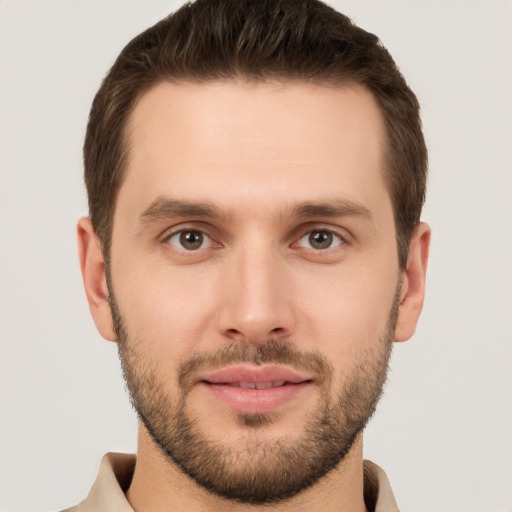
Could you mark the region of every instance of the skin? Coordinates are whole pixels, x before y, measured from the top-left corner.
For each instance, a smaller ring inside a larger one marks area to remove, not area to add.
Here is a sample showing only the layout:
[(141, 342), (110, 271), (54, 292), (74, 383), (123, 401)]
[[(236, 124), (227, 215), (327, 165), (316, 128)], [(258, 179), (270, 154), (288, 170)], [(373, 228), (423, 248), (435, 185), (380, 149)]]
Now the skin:
[[(260, 344), (272, 337), (288, 341), (301, 351), (315, 350), (323, 354), (333, 367), (332, 397), (356, 368), (362, 353), (371, 350), (385, 332), (398, 285), (402, 285), (394, 341), (404, 341), (412, 337), (422, 308), (430, 233), (428, 226), (420, 223), (411, 242), (407, 269), (399, 271), (392, 206), (383, 176), (383, 146), (385, 134), (381, 114), (371, 94), (360, 87), (331, 88), (303, 83), (214, 82), (203, 84), (158, 84), (143, 96), (135, 108), (129, 125), (130, 155), (126, 177), (119, 192), (114, 216), (111, 255), (111, 284), (128, 331), (139, 341), (138, 349), (156, 361), (162, 385), (170, 397), (177, 397), (177, 372), (181, 361), (197, 353), (210, 353), (233, 342)], [(173, 503), (173, 510), (257, 510), (269, 508), (228, 502), (203, 490), (161, 455), (145, 428), (140, 425), (136, 472), (127, 496), (135, 510), (158, 511)], [(271, 425), (248, 431), (229, 410), (198, 386), (189, 395), (189, 412), (213, 439), (228, 447), (246, 436), (263, 442), (278, 438), (294, 438), (315, 406), (319, 390), (310, 385), (296, 400), (281, 407)], [(346, 460), (315, 485), (287, 501), (273, 506), (274, 510), (363, 510), (362, 439), (359, 435)], [(88, 218), (78, 224), (79, 252), (87, 297), (97, 328), (105, 339), (115, 341), (101, 245)], [(200, 215), (155, 208), (170, 199), (212, 206), (219, 215)], [(203, 231), (211, 242), (192, 252), (179, 247), (179, 236), (172, 236), (182, 228)], [(308, 234), (315, 229), (334, 233), (332, 246), (321, 250), (310, 247)], [(297, 211), (305, 204), (336, 206), (335, 211)]]

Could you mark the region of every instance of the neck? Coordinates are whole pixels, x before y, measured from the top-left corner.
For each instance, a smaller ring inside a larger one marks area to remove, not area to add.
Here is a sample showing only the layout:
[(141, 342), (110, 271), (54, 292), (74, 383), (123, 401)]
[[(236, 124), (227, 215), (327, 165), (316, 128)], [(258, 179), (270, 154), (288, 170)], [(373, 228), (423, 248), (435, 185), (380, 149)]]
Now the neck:
[(137, 460), (132, 482), (126, 496), (134, 510), (148, 512), (168, 512), (171, 504), (173, 512), (217, 512), (258, 512), (271, 510), (277, 512), (332, 512), (342, 510), (350, 510), (356, 512), (366, 511), (363, 495), (362, 435), (358, 437), (343, 462), (314, 485), (293, 497), (273, 505), (264, 505), (242, 504), (219, 497), (205, 490), (183, 472), (160, 451), (142, 424), (139, 428)]

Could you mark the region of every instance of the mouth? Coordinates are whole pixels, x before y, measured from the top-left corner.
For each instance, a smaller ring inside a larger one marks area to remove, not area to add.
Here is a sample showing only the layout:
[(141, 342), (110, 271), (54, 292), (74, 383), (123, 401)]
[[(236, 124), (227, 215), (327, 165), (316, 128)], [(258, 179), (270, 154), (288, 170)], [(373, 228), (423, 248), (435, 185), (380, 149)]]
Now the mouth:
[(302, 375), (286, 367), (272, 366), (258, 367), (242, 365), (234, 367), (225, 368), (210, 374), (201, 375), (197, 383), (208, 391), (213, 398), (225, 404), (234, 412), (248, 414), (260, 414), (275, 411), (289, 403), (293, 402), (304, 392), (313, 385), (313, 379), (308, 375)]
[[(222, 383), (216, 383), (219, 385), (223, 385), (243, 388), (246, 389), (267, 389), (272, 388), (281, 387), (285, 385), (294, 384), (290, 382), (284, 381), (274, 381), (272, 382), (244, 382)], [(210, 384), (213, 383), (205, 381)]]

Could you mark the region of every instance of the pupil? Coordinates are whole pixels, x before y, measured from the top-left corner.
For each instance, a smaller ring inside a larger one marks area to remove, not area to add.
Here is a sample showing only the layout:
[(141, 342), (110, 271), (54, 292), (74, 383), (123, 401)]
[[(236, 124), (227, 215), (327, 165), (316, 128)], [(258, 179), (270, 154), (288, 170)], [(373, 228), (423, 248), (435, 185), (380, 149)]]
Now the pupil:
[(200, 248), (203, 242), (203, 235), (198, 232), (189, 231), (191, 232), (185, 232), (180, 235), (180, 242), (183, 247), (189, 250), (197, 249)]
[(333, 237), (332, 233), (324, 231), (318, 231), (310, 234), (309, 239), (311, 246), (316, 249), (324, 249), (330, 247), (332, 243)]

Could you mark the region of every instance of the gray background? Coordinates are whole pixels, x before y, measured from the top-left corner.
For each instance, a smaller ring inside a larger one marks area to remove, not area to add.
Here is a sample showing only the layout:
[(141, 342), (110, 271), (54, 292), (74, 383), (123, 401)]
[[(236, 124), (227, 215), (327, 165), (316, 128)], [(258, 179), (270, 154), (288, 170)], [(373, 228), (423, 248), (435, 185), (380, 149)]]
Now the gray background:
[[(330, 3), (382, 38), (420, 99), (431, 162), (430, 192), (423, 217), (434, 229), (426, 305), (416, 336), (410, 342), (396, 346), (387, 393), (366, 434), (365, 456), (385, 467), (403, 511), (512, 511), (512, 355), (511, 330), (512, 300), (512, 178), (512, 42), (512, 2), (503, 0), (386, 0), (338, 0)], [(119, 370), (115, 345), (101, 340), (90, 319), (78, 267), (74, 229), (77, 218), (87, 212), (82, 178), (81, 148), (89, 106), (102, 77), (126, 41), (173, 9), (179, 2), (156, 0), (50, 1), (0, 0), (0, 509), (5, 512), (59, 510), (84, 498), (95, 476), (100, 456), (107, 451), (135, 451), (136, 421), (125, 394)]]

